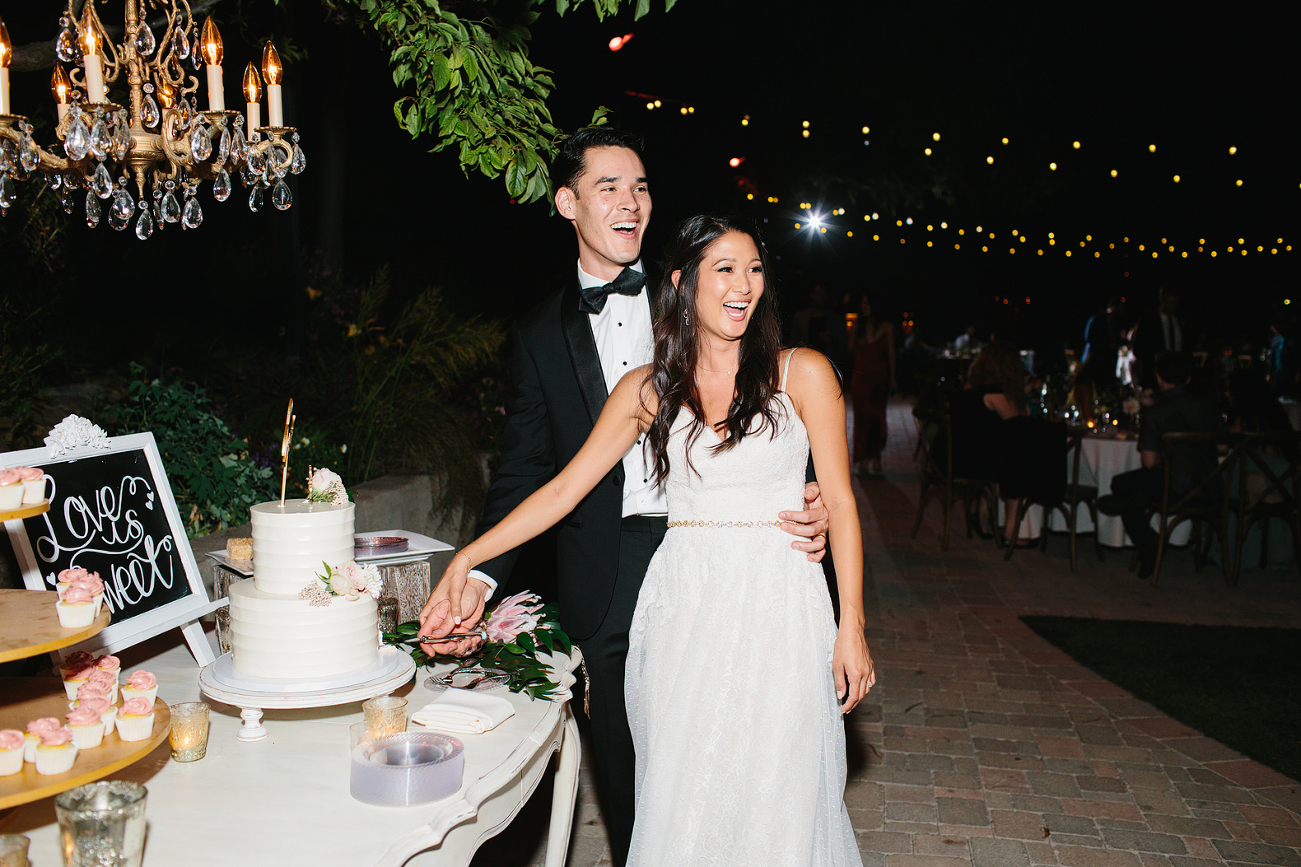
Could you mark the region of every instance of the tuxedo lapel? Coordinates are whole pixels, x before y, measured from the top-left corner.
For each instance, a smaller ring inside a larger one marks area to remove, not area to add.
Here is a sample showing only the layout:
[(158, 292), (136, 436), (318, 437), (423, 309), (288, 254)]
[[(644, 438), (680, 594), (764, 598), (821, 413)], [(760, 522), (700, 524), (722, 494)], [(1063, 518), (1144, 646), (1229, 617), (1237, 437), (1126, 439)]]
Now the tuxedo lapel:
[(594, 425), (608, 396), (605, 381), (588, 314), (582, 312), (579, 307), (580, 299), (578, 283), (575, 279), (565, 290), (561, 299), (561, 312), (562, 328), (570, 357), (591, 422)]

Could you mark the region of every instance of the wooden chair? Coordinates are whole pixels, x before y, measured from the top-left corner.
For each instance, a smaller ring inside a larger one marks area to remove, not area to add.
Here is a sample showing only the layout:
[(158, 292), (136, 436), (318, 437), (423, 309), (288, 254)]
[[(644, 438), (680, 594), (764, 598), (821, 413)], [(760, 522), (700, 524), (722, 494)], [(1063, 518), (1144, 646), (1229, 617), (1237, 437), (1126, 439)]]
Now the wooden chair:
[(1077, 570), (1077, 517), (1079, 506), (1084, 505), (1089, 511), (1094, 527), (1095, 552), (1100, 562), (1105, 560), (1098, 527), (1098, 517), (1097, 508), (1098, 490), (1096, 485), (1081, 485), (1079, 479), (1080, 464), (1084, 435), (1078, 431), (1070, 431), (1067, 449), (1071, 464), (1070, 479), (1067, 489), (1067, 499), (1049, 508), (1045, 508), (1045, 532), (1041, 538), (1041, 548), (1045, 550), (1047, 538), (1046, 527), (1049, 514), (1053, 511), (1061, 512), (1068, 527), (1071, 555), (1070, 566), (1072, 572)]
[[(1239, 458), (1236, 469), (1237, 483), (1234, 504), (1237, 527), (1231, 583), (1236, 585), (1241, 572), (1244, 547), (1251, 528), (1258, 524), (1261, 528), (1259, 568), (1266, 568), (1270, 521), (1281, 520), (1291, 529), (1294, 555), (1301, 568), (1301, 511), (1298, 507), (1298, 483), (1301, 479), (1301, 433), (1291, 431), (1276, 433), (1250, 433), (1242, 435)], [(1223, 555), (1227, 561), (1229, 555), (1226, 549)]]
[[(946, 552), (951, 510), (956, 495), (968, 500), (973, 497), (984, 496), (988, 504), (991, 527), (996, 525), (993, 511), (997, 498), (997, 483), (992, 479), (974, 479), (954, 477), (952, 473), (953, 459), (953, 433), (951, 419), (947, 412), (921, 409), (913, 409), (919, 424), (919, 444), (922, 455), (922, 475), (918, 509), (911, 537), (916, 538), (922, 523), (926, 507), (932, 494), (940, 493), (943, 513), (943, 523), (941, 537), (941, 550)], [(967, 537), (972, 538), (971, 526), (967, 524)]]
[[(1236, 492), (1230, 482), (1239, 457), (1242, 435), (1211, 432), (1173, 432), (1162, 435), (1161, 461), (1164, 475), (1157, 554), (1151, 581), (1152, 587), (1157, 585), (1164, 554), (1172, 531), (1183, 522), (1193, 522), (1192, 544), (1196, 571), (1201, 571), (1207, 559), (1210, 537), (1202, 537), (1203, 530), (1208, 528), (1218, 536), (1223, 556), (1226, 583), (1232, 585), (1232, 563), (1228, 555), (1229, 547), (1228, 515)], [(1188, 457), (1188, 450), (1211, 447), (1229, 451), (1210, 473), (1202, 475)], [(1173, 492), (1171, 484), (1172, 475), (1176, 467), (1193, 480), (1189, 491)]]

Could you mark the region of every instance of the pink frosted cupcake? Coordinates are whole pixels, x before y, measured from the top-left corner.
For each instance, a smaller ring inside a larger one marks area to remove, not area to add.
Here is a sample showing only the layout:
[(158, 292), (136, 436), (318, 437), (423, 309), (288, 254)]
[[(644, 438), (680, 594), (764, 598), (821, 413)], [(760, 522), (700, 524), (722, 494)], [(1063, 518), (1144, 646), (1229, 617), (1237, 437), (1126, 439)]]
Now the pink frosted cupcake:
[(100, 694), (92, 692), (81, 694), (87, 690), (93, 690), (92, 685), (86, 685), (79, 694), (78, 700), (74, 702), (71, 709), (91, 707), (100, 717), (101, 721), (104, 725), (104, 735), (112, 734), (115, 728), (116, 707), (109, 702), (106, 694)]
[(117, 680), (121, 669), (120, 660), (115, 656), (106, 654), (96, 659), (95, 664), (98, 669), (112, 673)]
[(67, 728), (72, 732), (73, 740), (78, 749), (88, 749), (98, 747), (101, 743), (106, 730), (100, 712), (89, 704), (85, 704), (69, 712), (65, 717)]
[(0, 777), (12, 775), (21, 771), (24, 760), (25, 740), (24, 733), (16, 729), (2, 729), (0, 733)]
[(94, 622), (96, 605), (93, 593), (83, 584), (72, 584), (61, 594), (56, 604), (60, 625), (65, 628), (77, 628), (88, 627)]
[(33, 764), (36, 760), (36, 748), (40, 741), (42, 733), (62, 727), (58, 718), (48, 717), (46, 718), (39, 718), (28, 723), (24, 746), (24, 760)]
[(89, 674), (87, 683), (92, 684), (100, 685), (108, 690), (108, 699), (111, 704), (116, 703), (118, 696), (118, 685), (116, 673), (106, 671), (102, 669), (97, 669)]
[(147, 739), (151, 733), (154, 720), (153, 705), (140, 698), (136, 698), (127, 701), (118, 709), (116, 721), (117, 734), (122, 741), (138, 741)]
[(120, 691), (124, 701), (133, 698), (143, 698), (152, 706), (157, 694), (157, 685), (155, 676), (150, 671), (138, 670), (131, 674), (126, 683), (121, 686)]
[(98, 616), (102, 607), (104, 591), (104, 585), (98, 573), (90, 572), (83, 568), (78, 567), (61, 571), (58, 576), (56, 587), (60, 600), (64, 600), (67, 592), (74, 587), (80, 587), (89, 592), (95, 604), (94, 615)]
[(23, 484), (24, 490), (22, 505), (26, 506), (39, 504), (45, 501), (45, 493), (46, 487), (43, 470), (27, 467), (14, 468)]
[(60, 726), (43, 732), (40, 737), (41, 741), (36, 747), (35, 765), (38, 774), (49, 775), (65, 773), (70, 770), (75, 760), (78, 749), (73, 739), (73, 734), (67, 727)]
[(77, 698), (79, 689), (88, 682), (89, 676), (99, 669), (91, 662), (82, 664), (78, 667), (64, 666), (63, 681), (67, 697), (72, 700)]
[(2, 469), (0, 473), (0, 511), (11, 511), (19, 509), (22, 504), (24, 489), (23, 481), (16, 469)]

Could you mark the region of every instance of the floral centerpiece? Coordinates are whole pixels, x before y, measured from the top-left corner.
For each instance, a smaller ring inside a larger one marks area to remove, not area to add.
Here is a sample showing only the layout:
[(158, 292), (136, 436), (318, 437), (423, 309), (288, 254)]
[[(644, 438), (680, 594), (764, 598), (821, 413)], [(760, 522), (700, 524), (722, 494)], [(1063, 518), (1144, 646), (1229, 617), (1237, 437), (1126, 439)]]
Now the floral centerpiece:
[[(543, 604), (535, 594), (525, 591), (504, 599), (484, 617), (479, 631), (486, 644), (474, 654), (483, 668), (499, 669), (508, 675), (507, 686), (512, 692), (525, 693), (534, 698), (549, 698), (562, 687), (551, 679), (552, 671), (548, 663), (538, 657), (540, 653), (562, 652), (570, 653), (573, 642), (559, 626), (555, 604)], [(413, 620), (401, 624), (395, 633), (383, 635), (384, 641), (408, 651), (419, 667), (444, 658), (427, 653), (419, 642), (420, 621)]]

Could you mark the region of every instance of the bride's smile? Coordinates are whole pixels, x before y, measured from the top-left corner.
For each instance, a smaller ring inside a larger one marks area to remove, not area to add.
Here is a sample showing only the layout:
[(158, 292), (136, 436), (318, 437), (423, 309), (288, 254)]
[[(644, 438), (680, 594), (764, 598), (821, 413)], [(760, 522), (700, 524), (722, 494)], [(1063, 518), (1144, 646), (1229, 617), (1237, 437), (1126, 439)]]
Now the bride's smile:
[(739, 232), (728, 232), (718, 238), (709, 248), (699, 273), (696, 300), (697, 319), (706, 336), (731, 341), (739, 339), (745, 332), (754, 309), (764, 292), (763, 265), (754, 242), (749, 235)]

